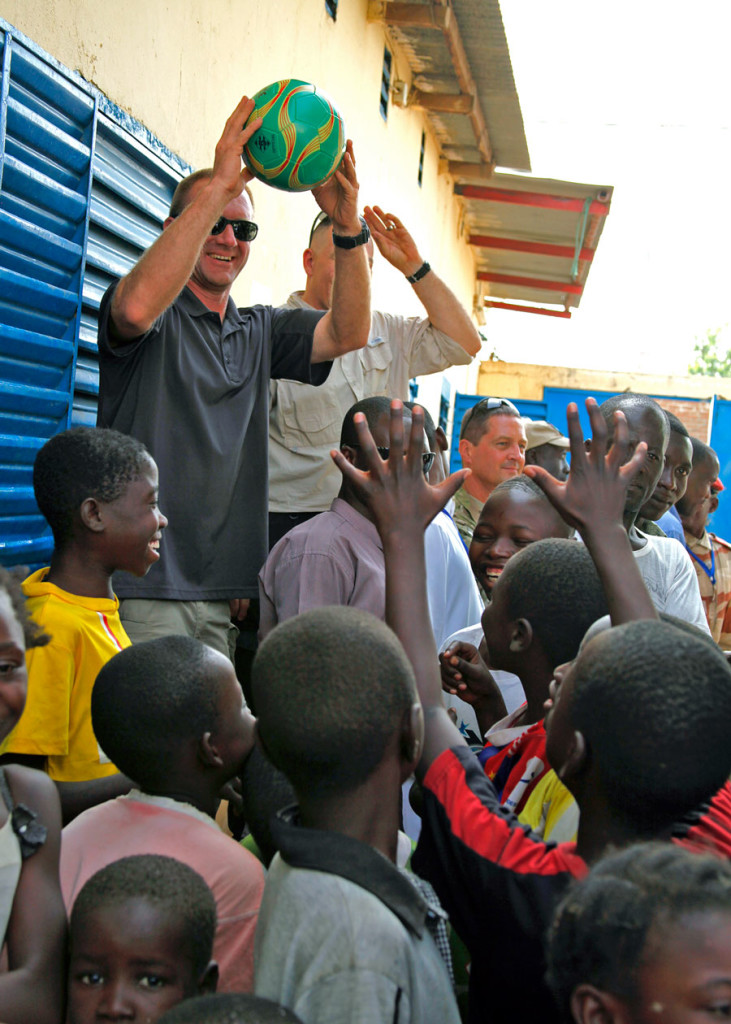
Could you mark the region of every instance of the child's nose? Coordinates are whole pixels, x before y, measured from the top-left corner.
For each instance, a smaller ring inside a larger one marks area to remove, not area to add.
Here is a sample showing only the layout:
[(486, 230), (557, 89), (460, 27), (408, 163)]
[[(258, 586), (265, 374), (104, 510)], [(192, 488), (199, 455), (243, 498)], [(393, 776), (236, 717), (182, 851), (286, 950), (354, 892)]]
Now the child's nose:
[(98, 1020), (113, 1022), (119, 1022), (133, 1020), (135, 1016), (134, 1006), (128, 997), (126, 984), (121, 980), (117, 982), (111, 982), (105, 985), (103, 995), (98, 1005), (96, 1015)]

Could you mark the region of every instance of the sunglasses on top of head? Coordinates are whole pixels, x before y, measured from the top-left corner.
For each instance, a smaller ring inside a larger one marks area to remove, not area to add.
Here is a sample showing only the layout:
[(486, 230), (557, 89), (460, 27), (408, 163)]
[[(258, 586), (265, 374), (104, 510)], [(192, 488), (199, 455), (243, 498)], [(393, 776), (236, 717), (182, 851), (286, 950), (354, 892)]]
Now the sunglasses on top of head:
[(221, 216), (215, 223), (210, 230), (210, 235), (219, 235), (224, 231), (227, 225), (231, 225), (235, 238), (241, 242), (250, 242), (254, 240), (258, 233), (258, 224), (244, 219), (231, 219)]

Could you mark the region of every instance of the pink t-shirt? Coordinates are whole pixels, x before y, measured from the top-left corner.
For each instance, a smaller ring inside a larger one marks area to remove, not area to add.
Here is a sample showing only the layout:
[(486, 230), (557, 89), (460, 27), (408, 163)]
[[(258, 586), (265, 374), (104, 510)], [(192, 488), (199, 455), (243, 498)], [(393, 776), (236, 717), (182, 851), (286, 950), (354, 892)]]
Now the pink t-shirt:
[(253, 992), (253, 959), (254, 935), (264, 884), (264, 873), (260, 862), (247, 850), (220, 830), (214, 820), (190, 805), (167, 798), (149, 796), (133, 790), (129, 795), (116, 798), (84, 812), (63, 829), (60, 866), (61, 884), (64, 903), (69, 914), (78, 893), (88, 879), (100, 869), (123, 857), (142, 854), (166, 855), (185, 863), (200, 874), (212, 890), (216, 902), (218, 922), (213, 951), (220, 973), (218, 992)]

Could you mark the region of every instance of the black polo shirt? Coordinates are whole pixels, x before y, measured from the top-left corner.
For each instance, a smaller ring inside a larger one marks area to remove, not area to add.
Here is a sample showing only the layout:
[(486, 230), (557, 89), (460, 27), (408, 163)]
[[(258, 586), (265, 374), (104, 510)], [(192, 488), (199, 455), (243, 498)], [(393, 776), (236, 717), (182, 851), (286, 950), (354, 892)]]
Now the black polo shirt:
[(257, 573), (267, 555), (267, 504), (269, 379), (276, 376), (318, 385), (327, 378), (331, 363), (311, 364), (313, 331), (323, 313), (309, 310), (284, 310), (265, 306), (237, 309), (230, 298), (224, 322), (186, 287), (144, 336), (112, 349), (108, 341), (109, 315), (115, 283), (102, 298), (99, 321), (100, 387), (98, 424), (135, 436), (145, 444), (159, 466), (160, 506), (170, 522), (161, 542), (161, 558), (141, 580), (124, 573), (115, 574), (114, 588), (119, 597), (183, 600), (210, 600), (257, 597)]

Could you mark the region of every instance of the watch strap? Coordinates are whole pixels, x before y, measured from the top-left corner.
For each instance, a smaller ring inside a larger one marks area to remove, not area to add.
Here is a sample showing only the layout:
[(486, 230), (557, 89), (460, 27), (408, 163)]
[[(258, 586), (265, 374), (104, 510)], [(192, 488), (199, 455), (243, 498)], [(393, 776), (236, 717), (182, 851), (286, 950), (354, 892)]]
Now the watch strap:
[(407, 281), (413, 284), (419, 281), (429, 273), (431, 269), (430, 264), (425, 261), (415, 272), (413, 275), (407, 276)]

